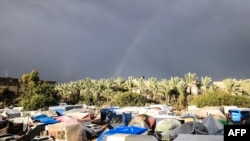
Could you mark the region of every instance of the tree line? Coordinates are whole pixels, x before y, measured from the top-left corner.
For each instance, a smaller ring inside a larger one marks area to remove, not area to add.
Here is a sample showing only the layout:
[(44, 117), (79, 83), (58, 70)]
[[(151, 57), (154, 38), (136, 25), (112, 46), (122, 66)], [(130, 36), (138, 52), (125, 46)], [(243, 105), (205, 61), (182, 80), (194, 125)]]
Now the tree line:
[(197, 74), (188, 72), (182, 77), (175, 76), (168, 79), (164, 78), (159, 80), (153, 77), (147, 78), (142, 77), (138, 78), (130, 76), (126, 79), (122, 77), (103, 79), (98, 79), (86, 78), (81, 80), (71, 81), (66, 83), (52, 84), (40, 81), (39, 72), (33, 69), (30, 73), (23, 74), (19, 79), (20, 89), (20, 94), (14, 97), (12, 92), (5, 89), (0, 90), (0, 104), (5, 105), (8, 101), (12, 101), (15, 105), (22, 106), (26, 110), (35, 110), (57, 105), (61, 102), (65, 102), (69, 104), (83, 104), (100, 106), (105, 105), (109, 106), (113, 105), (120, 106), (145, 106), (149, 104), (165, 104), (173, 106), (175, 109), (180, 110), (186, 109), (188, 105), (195, 105), (199, 107), (210, 106), (233, 105), (241, 107), (250, 107), (250, 79), (244, 79), (238, 80), (233, 78), (229, 78), (222, 80), (220, 85), (214, 82), (211, 77), (205, 76), (199, 78)]

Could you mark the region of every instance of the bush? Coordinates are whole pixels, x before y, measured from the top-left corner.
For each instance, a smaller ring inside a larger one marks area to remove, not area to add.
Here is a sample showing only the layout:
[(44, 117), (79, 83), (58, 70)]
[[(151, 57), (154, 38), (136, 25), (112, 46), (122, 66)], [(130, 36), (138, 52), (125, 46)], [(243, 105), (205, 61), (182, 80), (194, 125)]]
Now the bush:
[(223, 105), (227, 106), (234, 105), (240, 107), (250, 107), (250, 98), (246, 96), (237, 96), (231, 95), (227, 93), (223, 92), (219, 92), (215, 93), (209, 93), (201, 95), (200, 95), (196, 97), (192, 100), (192, 104), (196, 105), (197, 107), (212, 106), (219, 106)]
[(148, 99), (141, 95), (136, 93), (130, 92), (124, 92), (126, 93), (121, 93), (117, 95), (116, 100), (116, 101), (115, 105), (123, 107), (124, 106), (144, 106), (146, 102), (147, 104), (149, 101)]

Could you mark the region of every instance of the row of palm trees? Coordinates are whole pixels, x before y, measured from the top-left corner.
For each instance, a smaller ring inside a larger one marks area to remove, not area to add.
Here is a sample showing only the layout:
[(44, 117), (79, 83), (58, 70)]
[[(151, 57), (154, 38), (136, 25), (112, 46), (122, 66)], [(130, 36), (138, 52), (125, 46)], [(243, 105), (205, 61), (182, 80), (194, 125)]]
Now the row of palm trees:
[(158, 80), (152, 77), (148, 78), (140, 77), (142, 78), (136, 78), (131, 76), (126, 79), (122, 77), (113, 78), (105, 79), (95, 79), (87, 78), (80, 80), (75, 81), (71, 81), (67, 83), (56, 84), (55, 88), (61, 96), (64, 102), (75, 103), (82, 103), (98, 105), (115, 103), (115, 99), (118, 94), (125, 92), (134, 92), (135, 94), (139, 94), (148, 98), (158, 103), (162, 103), (169, 104), (178, 103), (186, 105), (188, 104), (188, 97), (192, 97), (198, 95), (206, 93), (215, 93), (219, 91), (225, 91), (233, 95), (246, 95), (250, 96), (250, 80), (248, 79), (238, 80), (233, 78), (229, 78), (225, 79), (218, 83), (213, 81), (211, 77), (205, 76), (200, 78), (194, 73), (190, 73), (185, 74), (183, 78), (176, 76), (169, 79), (164, 79)]

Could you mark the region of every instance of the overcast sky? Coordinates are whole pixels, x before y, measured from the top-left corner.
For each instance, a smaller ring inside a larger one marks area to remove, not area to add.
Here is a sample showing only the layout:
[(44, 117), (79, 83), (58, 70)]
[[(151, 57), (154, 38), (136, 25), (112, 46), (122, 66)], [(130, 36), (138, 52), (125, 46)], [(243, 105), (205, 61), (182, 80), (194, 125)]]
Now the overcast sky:
[(153, 77), (160, 79), (164, 78), (168, 79), (173, 76), (183, 77), (188, 72), (195, 73), (198, 77), (207, 76), (211, 77), (213, 81), (221, 80), (227, 78), (246, 79), (250, 78), (250, 0), (0, 0), (0, 77), (5, 77), (6, 73), (10, 77), (19, 78), (25, 73), (29, 73), (33, 68), (39, 72), (41, 80), (45, 80), (56, 81), (61, 83), (83, 79), (87, 77), (95, 79), (116, 77), (120, 76), (126, 78), (129, 76), (138, 77), (145, 76), (146, 78)]

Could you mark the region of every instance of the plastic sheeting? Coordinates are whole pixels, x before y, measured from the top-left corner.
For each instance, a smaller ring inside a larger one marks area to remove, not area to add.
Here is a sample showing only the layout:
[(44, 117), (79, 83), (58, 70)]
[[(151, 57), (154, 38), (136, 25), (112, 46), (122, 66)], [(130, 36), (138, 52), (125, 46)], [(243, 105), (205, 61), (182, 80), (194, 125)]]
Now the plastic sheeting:
[(181, 122), (175, 119), (173, 119), (169, 118), (171, 119), (166, 119), (162, 120), (156, 124), (155, 131), (156, 132), (163, 132), (161, 133), (168, 132), (170, 130), (172, 130), (180, 126), (181, 126)]
[(136, 135), (120, 134), (113, 134), (115, 135), (111, 135), (107, 137), (107, 141), (158, 141), (154, 136), (150, 135)]
[(129, 123), (132, 119), (132, 113), (131, 112), (127, 113), (123, 112), (122, 115), (122, 121), (124, 126), (128, 126)]
[(45, 124), (52, 124), (57, 123), (60, 121), (53, 119), (55, 118), (49, 117), (46, 115), (42, 114), (34, 117), (32, 117), (33, 120), (38, 121)]
[(161, 135), (165, 138), (174, 138), (180, 134), (195, 134), (204, 135), (208, 135), (208, 131), (206, 127), (206, 126), (201, 123), (197, 121), (193, 121), (185, 123), (178, 127), (163, 134)]
[(224, 141), (224, 136), (220, 135), (200, 135), (184, 134), (179, 134), (181, 135), (177, 135), (179, 136), (177, 137), (172, 141)]
[(55, 117), (56, 119), (57, 120), (61, 122), (66, 122), (73, 123), (77, 123), (79, 122), (75, 119), (71, 117), (64, 115), (63, 116)]
[(135, 117), (130, 121), (129, 126), (135, 126), (144, 127), (150, 129), (154, 128), (154, 126), (156, 122), (155, 118), (145, 114), (141, 114)]
[(115, 110), (120, 109), (119, 107), (110, 107), (108, 108), (104, 108), (100, 110), (101, 116), (101, 122), (105, 121), (106, 119), (106, 122), (110, 122), (112, 118), (116, 116), (116, 114)]
[(103, 141), (106, 135), (107, 136), (115, 134), (126, 134), (137, 135), (145, 133), (148, 129), (147, 128), (132, 126), (120, 126), (118, 127), (117, 127), (108, 131), (104, 132), (98, 137), (97, 141)]
[(206, 126), (209, 134), (212, 135), (224, 135), (224, 125), (218, 120), (211, 115), (209, 115), (209, 116), (202, 120), (202, 124)]
[(56, 140), (60, 140), (75, 141), (82, 141), (85, 135), (83, 131), (84, 131), (82, 125), (79, 123), (73, 123), (59, 122), (61, 123), (52, 124), (47, 126), (48, 131), (51, 136), (55, 137)]

